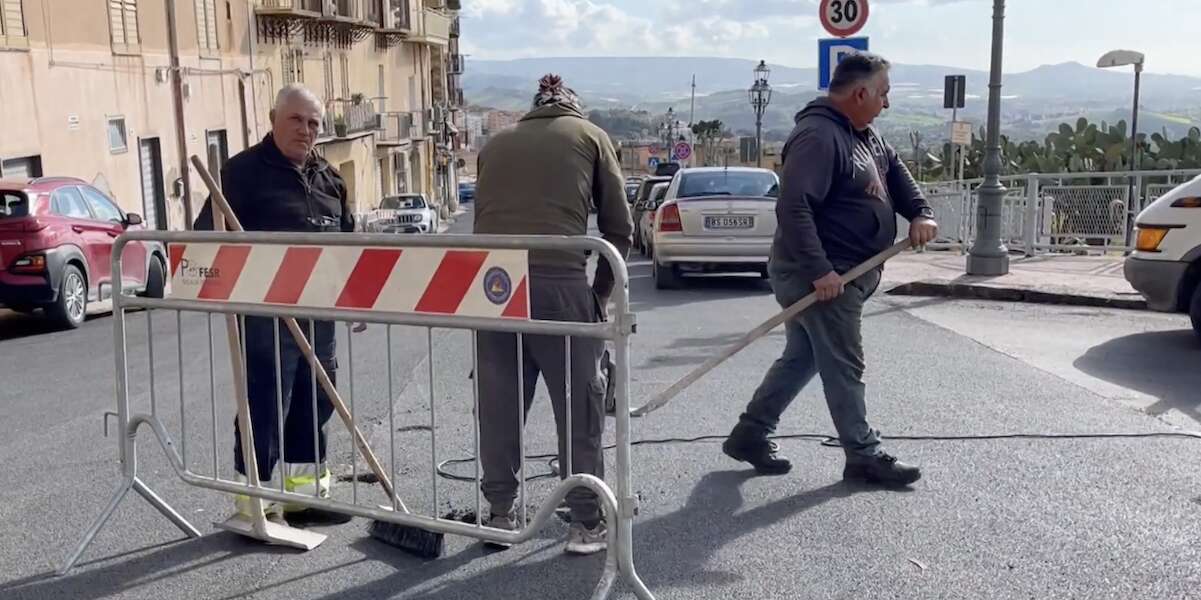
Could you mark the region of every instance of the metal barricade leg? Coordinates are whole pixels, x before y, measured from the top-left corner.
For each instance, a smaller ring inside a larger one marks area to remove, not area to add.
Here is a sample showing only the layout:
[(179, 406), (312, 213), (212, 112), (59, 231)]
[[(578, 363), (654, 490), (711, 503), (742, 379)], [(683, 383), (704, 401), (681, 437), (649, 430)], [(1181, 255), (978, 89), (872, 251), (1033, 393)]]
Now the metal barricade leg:
[(179, 513), (170, 506), (140, 479), (135, 477), (132, 482), (133, 488), (136, 491), (161, 513), (170, 520), (180, 529), (192, 538), (196, 538), (201, 537), (201, 533), (193, 526)]
[(76, 548), (67, 558), (57, 572), (61, 577), (70, 571), (131, 489), (135, 489), (153, 506), (191, 538), (200, 537), (200, 532), (137, 477), (136, 448), (136, 430), (131, 427), (128, 393), (128, 376), (125, 322), (125, 311), (121, 304), (120, 277), (114, 285), (114, 326), (117, 411), (122, 433), (119, 443), (119, 455), (123, 477), (121, 482), (105, 508), (84, 534)]
[(109, 503), (85, 533), (76, 548), (57, 571), (58, 576), (66, 575), (74, 566), (78, 560), (100, 530), (107, 522), (120, 503), (128, 493), (133, 485), (134, 478), (126, 477), (113, 495)]
[(616, 521), (617, 531), (616, 540), (619, 569), (640, 600), (653, 600), (653, 596), (636, 571), (633, 558), (633, 521), (636, 511), (636, 499), (632, 494), (631, 467), (631, 425), (629, 391), (629, 334), (633, 329), (632, 316), (629, 311), (627, 294), (619, 293), (617, 310), (620, 335), (615, 344), (615, 375), (618, 379), (616, 387), (616, 449), (617, 509), (619, 517)]

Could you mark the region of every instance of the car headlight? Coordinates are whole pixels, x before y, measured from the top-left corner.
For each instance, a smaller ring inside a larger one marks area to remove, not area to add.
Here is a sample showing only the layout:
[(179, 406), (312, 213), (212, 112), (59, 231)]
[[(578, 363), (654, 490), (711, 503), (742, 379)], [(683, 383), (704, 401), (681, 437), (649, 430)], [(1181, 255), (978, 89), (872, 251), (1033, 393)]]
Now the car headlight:
[(1159, 252), (1159, 247), (1169, 230), (1169, 228), (1164, 227), (1144, 226), (1137, 229), (1136, 250), (1146, 252)]

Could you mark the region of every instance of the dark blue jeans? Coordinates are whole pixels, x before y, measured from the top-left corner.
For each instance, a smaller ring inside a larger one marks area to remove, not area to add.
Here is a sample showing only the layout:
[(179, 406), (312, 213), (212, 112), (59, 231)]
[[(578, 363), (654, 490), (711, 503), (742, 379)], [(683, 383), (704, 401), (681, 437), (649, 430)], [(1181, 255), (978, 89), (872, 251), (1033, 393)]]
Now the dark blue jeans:
[[(879, 285), (881, 273), (877, 268), (846, 286), (844, 294), (832, 301), (816, 304), (786, 323), (786, 345), (783, 355), (771, 366), (740, 419), (743, 428), (764, 436), (774, 432), (783, 413), (815, 375), (820, 375), (829, 411), (843, 448), (849, 454), (871, 456), (881, 452), (879, 434), (867, 424), (863, 375), (865, 367), (861, 333), (862, 311), (865, 303)], [(797, 274), (773, 272), (771, 283), (778, 303), (783, 307), (789, 306), (814, 290), (811, 282), (803, 281)]]
[[(260, 479), (270, 479), (275, 465), (281, 456), (278, 419), (283, 418), (283, 460), (289, 463), (324, 462), (326, 451), (325, 425), (334, 411), (332, 404), (318, 382), (315, 404), (313, 392), (313, 374), (308, 362), (282, 320), (279, 324), (279, 393), (282, 398), (283, 415), (278, 409), (274, 319), (262, 317), (246, 317), (246, 342), (247, 388), (256, 456)], [(335, 329), (333, 322), (317, 321), (313, 324), (315, 343), (310, 339), (310, 322), (302, 320), (297, 322), (332, 381), (336, 384)], [(234, 460), (237, 473), (246, 474), (241, 449), (240, 430), (235, 419)]]

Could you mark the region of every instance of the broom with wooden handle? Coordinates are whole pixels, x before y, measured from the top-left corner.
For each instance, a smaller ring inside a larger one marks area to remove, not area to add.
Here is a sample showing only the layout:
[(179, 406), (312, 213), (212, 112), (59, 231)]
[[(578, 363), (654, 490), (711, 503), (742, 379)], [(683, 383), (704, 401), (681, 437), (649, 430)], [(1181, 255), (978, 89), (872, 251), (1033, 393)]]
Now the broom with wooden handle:
[[(665, 390), (656, 395), (644, 405), (631, 411), (631, 416), (641, 417), (664, 406), (681, 392), (750, 344), (766, 335), (775, 328), (798, 315), (817, 302), (817, 292), (812, 292), (760, 325), (732, 345), (708, 360)], [(880, 266), (885, 262), (911, 246), (910, 239), (904, 239), (852, 269), (841, 277), (844, 285)]]
[[(353, 436), (356, 447), (382, 485), (390, 500), (399, 509), (407, 514), (412, 514), (396, 493), (390, 478), (355, 422), (335, 386), (294, 318), (284, 316), (283, 321), (317, 377), (319, 384), (337, 413)], [(444, 534), (415, 527), (380, 521), (373, 521), (370, 530), (372, 536), (412, 554), (425, 558), (437, 558), (444, 552)], [(191, 161), (209, 190), (214, 211), (219, 210), (224, 217), (229, 231), (244, 231), (239, 220), (205, 165), (198, 156), (192, 155)]]

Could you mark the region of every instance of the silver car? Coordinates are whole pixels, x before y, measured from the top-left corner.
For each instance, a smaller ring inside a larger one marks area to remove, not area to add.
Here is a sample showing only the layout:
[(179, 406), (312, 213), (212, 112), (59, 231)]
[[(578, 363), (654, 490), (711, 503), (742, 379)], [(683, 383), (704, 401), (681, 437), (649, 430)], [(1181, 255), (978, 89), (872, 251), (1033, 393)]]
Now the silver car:
[(670, 184), (665, 199), (655, 212), (653, 232), (653, 271), (657, 289), (672, 289), (682, 285), (682, 275), (690, 273), (719, 273), (752, 272), (767, 278), (767, 264), (776, 227), (775, 205), (779, 190), (779, 180), (773, 170), (733, 167), (683, 169), (677, 173)]

